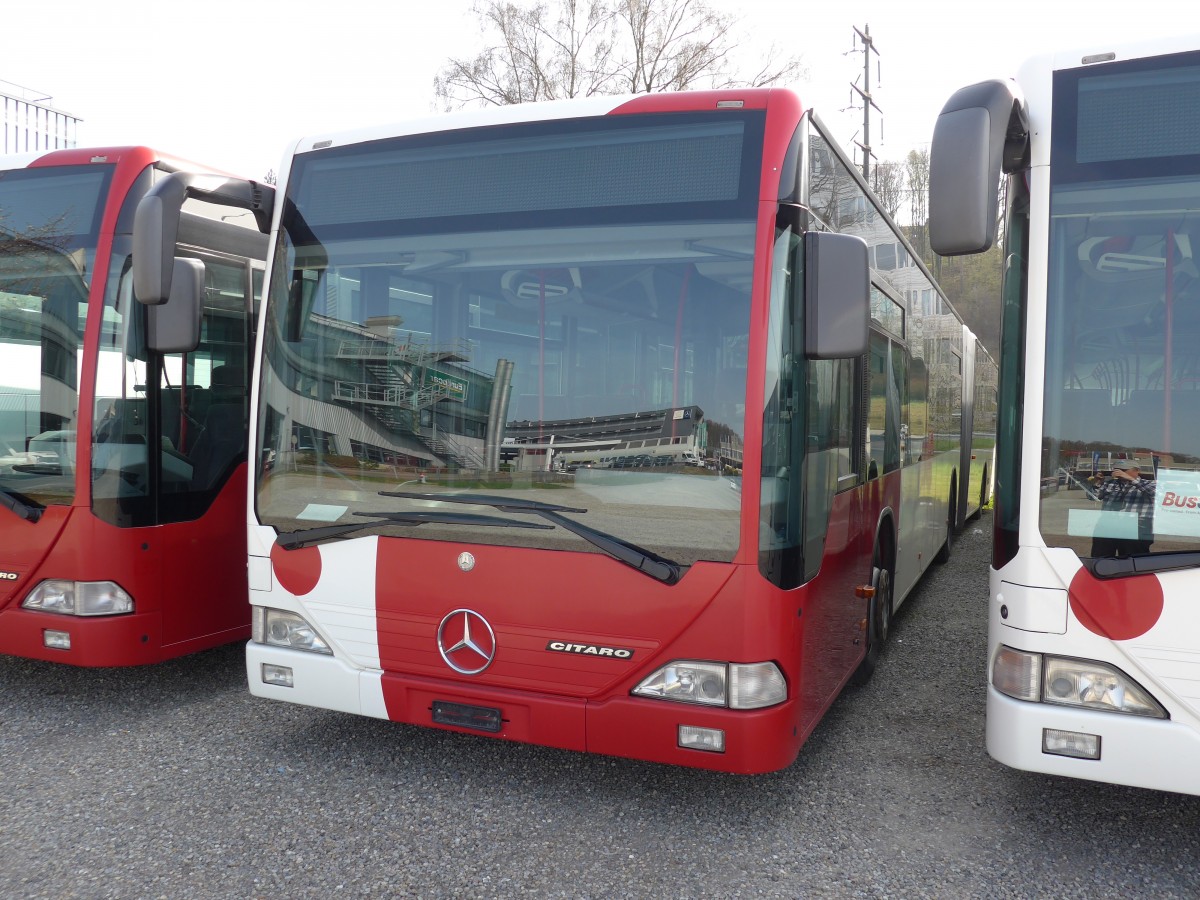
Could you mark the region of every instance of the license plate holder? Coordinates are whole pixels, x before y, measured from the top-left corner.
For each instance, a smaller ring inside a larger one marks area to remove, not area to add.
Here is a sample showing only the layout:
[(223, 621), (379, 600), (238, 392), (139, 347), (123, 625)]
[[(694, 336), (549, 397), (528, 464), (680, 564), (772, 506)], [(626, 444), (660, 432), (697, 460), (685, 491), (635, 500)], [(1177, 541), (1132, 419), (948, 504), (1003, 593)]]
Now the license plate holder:
[(432, 702), (432, 721), (436, 724), (446, 725), (491, 733), (499, 733), (503, 726), (502, 712), (499, 708), (484, 707), (439, 700)]

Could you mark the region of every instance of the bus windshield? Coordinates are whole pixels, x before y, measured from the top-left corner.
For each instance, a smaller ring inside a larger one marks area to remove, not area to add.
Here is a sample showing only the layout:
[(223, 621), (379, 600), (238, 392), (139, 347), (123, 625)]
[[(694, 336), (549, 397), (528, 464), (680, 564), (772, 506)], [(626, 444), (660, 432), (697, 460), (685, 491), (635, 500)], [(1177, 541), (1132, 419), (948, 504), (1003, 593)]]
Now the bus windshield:
[[(732, 559), (738, 544), (741, 457), (762, 115), (740, 113), (587, 118), (404, 137), (303, 154), (291, 174), (268, 299), (259, 415), (257, 509), (262, 521), (290, 534), (385, 514), (403, 516), (372, 531), (415, 538), (600, 552), (578, 534), (515, 507), (499, 512), (483, 500), (519, 496), (570, 508), (563, 516), (679, 563)], [(479, 505), (438, 499), (451, 493), (485, 495)]]
[(99, 228), (111, 166), (94, 166), (81, 171), (78, 166), (0, 171), (0, 358), (0, 492), (34, 506), (72, 503), (74, 492), (80, 358)]
[(1078, 78), (1056, 83), (1055, 116), (1067, 124), (1055, 131), (1053, 150), (1041, 519), (1042, 534), (1050, 545), (1071, 547), (1084, 557), (1103, 558), (1197, 549), (1200, 544), (1200, 281), (1200, 159), (1166, 137), (1147, 143), (1145, 135), (1164, 133), (1156, 124), (1141, 121), (1139, 110), (1169, 109), (1168, 118), (1195, 116), (1186, 102), (1151, 103), (1181, 89), (1200, 92), (1200, 67)]

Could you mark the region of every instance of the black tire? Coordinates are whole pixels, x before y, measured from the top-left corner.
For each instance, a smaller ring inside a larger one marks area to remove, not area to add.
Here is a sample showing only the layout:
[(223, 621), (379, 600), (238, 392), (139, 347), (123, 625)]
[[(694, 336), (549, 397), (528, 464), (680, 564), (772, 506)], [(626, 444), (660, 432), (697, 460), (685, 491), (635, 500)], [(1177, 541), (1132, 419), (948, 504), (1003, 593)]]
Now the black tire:
[(956, 502), (957, 493), (956, 486), (952, 484), (949, 502), (944, 543), (935, 556), (933, 561), (938, 564), (944, 564), (949, 561), (952, 554), (955, 530), (956, 508)]
[(852, 677), (853, 682), (860, 685), (868, 682), (873, 675), (887, 642), (891, 627), (893, 598), (892, 574), (890, 569), (879, 565), (873, 568), (872, 583), (875, 591), (868, 608), (867, 647), (866, 653)]
[(988, 469), (986, 466), (983, 470), (979, 492), (979, 507), (972, 519), (977, 519), (981, 517), (988, 500), (988, 493), (987, 489), (988, 483)]

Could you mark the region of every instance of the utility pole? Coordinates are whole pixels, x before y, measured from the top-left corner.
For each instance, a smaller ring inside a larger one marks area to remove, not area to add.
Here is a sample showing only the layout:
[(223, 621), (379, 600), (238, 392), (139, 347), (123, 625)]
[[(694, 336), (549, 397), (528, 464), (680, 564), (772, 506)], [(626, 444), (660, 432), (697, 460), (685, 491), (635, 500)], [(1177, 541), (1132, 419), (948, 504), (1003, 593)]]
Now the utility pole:
[(855, 32), (862, 45), (863, 61), (863, 83), (861, 88), (856, 82), (851, 84), (853, 91), (857, 92), (863, 102), (863, 140), (854, 142), (862, 149), (862, 175), (870, 184), (870, 162), (872, 154), (870, 139), (870, 112), (872, 107), (882, 113), (872, 97), (870, 87), (871, 81), (870, 76), (871, 54), (875, 52), (877, 67), (879, 52), (869, 32), (869, 25), (865, 25), (863, 31), (854, 26)]

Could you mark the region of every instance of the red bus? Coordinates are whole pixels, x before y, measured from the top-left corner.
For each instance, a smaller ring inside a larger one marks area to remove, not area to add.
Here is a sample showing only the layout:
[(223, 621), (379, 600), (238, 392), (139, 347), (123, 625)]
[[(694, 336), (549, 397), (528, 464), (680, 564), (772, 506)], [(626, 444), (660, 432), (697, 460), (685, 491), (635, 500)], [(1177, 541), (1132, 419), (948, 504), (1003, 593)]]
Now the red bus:
[[(256, 366), (248, 553), (254, 632), (246, 654), (251, 691), (258, 696), (512, 740), (736, 772), (785, 768), (846, 683), (871, 675), (898, 606), (933, 559), (947, 557), (965, 497), (972, 515), (987, 498), (967, 480), (995, 437), (973, 423), (963, 387), (964, 356), (982, 373), (971, 334), (821, 124), (787, 91), (753, 90), (598, 99), (499, 109), (301, 140), (282, 168)], [(167, 296), (166, 266), (146, 275), (146, 296)]]
[(155, 662), (248, 636), (244, 538), (249, 354), (254, 296), (260, 296), (266, 241), (246, 210), (194, 202), (178, 217), (179, 243), (170, 252), (200, 263), (181, 262), (181, 272), (203, 273), (201, 315), (181, 321), (173, 304), (148, 309), (133, 299), (131, 269), (132, 230), (137, 203), (157, 182), (192, 167), (140, 146), (62, 150), (0, 159), (0, 552), (0, 653), (85, 666), (116, 666)]

